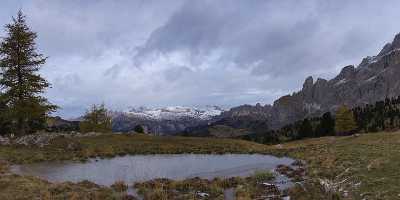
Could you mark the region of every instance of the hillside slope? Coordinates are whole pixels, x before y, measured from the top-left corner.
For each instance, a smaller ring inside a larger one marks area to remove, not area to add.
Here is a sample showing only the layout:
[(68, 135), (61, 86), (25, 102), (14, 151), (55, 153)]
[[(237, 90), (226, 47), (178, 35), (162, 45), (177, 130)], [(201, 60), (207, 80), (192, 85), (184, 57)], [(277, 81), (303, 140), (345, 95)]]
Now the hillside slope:
[[(400, 163), (399, 157), (400, 155), (400, 132), (378, 132), (380, 133), (365, 134), (342, 137), (326, 137), (302, 140), (271, 146), (270, 149), (281, 153), (286, 152), (285, 154), (291, 157), (307, 161), (308, 174), (310, 181), (315, 182), (314, 187), (309, 188), (316, 190), (320, 188), (331, 194), (337, 194), (344, 199), (360, 200), (363, 199), (399, 199), (400, 193), (400, 174), (398, 170)], [(312, 191), (305, 191), (300, 188), (296, 195), (293, 195), (293, 199), (303, 200), (316, 199)]]

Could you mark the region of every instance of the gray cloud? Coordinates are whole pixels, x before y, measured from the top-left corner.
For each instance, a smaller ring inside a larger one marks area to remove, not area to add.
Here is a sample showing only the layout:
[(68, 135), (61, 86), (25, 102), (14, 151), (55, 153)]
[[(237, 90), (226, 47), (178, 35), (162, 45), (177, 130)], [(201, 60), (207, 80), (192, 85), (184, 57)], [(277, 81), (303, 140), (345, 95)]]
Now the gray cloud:
[(399, 18), (400, 2), (395, 0), (382, 2), (371, 0), (348, 1), (344, 0), (311, 1), (270, 0), (238, 1), (226, 0), (216, 1), (212, 0), (196, 1), (183, 0), (165, 1), (154, 0), (90, 1), (51, 1), (5, 0), (0, 8), (0, 24), (8, 23), (19, 8), (23, 9), (33, 30), (39, 33), (38, 43), (40, 51), (50, 57), (42, 72), (53, 84), (53, 88), (47, 92), (48, 97), (63, 108), (58, 114), (68, 117), (80, 115), (90, 103), (105, 103), (114, 109), (123, 109), (129, 106), (141, 105), (154, 106), (177, 105), (201, 105), (212, 104), (233, 106), (245, 103), (270, 103), (279, 96), (297, 90), (306, 76), (311, 75), (331, 78), (343, 66), (349, 64), (358, 64), (362, 57), (375, 54), (400, 31), (400, 25), (394, 21)]
[[(376, 1), (351, 2), (343, 1), (308, 1), (301, 4), (288, 1), (225, 1), (206, 1), (186, 2), (182, 8), (171, 17), (167, 23), (153, 32), (138, 55), (142, 57), (148, 54), (156, 53), (167, 54), (179, 51), (188, 52), (191, 61), (212, 54), (214, 49), (220, 49), (222, 54), (219, 59), (234, 63), (240, 67), (253, 67), (253, 74), (267, 74), (281, 76), (295, 69), (298, 73), (305, 74), (324, 65), (333, 65), (341, 61), (358, 59), (367, 48), (370, 52), (377, 51), (377, 45), (368, 44), (370, 40), (376, 41), (376, 34), (379, 29), (381, 21), (388, 21), (389, 14), (377, 16), (381, 20), (365, 20), (370, 14), (369, 10), (379, 13), (380, 10), (391, 9), (392, 4), (376, 6)], [(394, 34), (397, 29), (391, 28), (390, 32)], [(195, 61), (192, 65), (200, 65)]]

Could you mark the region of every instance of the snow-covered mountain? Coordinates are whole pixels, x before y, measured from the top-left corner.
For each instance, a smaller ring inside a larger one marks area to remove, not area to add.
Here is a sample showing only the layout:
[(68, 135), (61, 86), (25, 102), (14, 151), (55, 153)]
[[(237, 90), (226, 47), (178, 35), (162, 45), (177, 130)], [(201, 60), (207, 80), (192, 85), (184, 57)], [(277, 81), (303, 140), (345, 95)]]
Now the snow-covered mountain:
[(124, 113), (131, 116), (141, 117), (149, 119), (160, 120), (178, 120), (182, 118), (194, 118), (204, 120), (208, 120), (215, 116), (220, 115), (224, 111), (221, 107), (215, 106), (207, 106), (203, 108), (186, 107), (180, 106), (169, 106), (171, 107), (155, 108), (139, 107), (135, 108), (131, 108)]
[(125, 111), (116, 112), (112, 112), (113, 118), (113, 131), (124, 132), (133, 130), (136, 125), (143, 125), (148, 132), (157, 135), (172, 135), (183, 131), (187, 128), (206, 124), (213, 121), (214, 117), (219, 116), (226, 109), (216, 106), (194, 107), (173, 106), (158, 108), (148, 108), (143, 106), (141, 107), (134, 107), (130, 108)]

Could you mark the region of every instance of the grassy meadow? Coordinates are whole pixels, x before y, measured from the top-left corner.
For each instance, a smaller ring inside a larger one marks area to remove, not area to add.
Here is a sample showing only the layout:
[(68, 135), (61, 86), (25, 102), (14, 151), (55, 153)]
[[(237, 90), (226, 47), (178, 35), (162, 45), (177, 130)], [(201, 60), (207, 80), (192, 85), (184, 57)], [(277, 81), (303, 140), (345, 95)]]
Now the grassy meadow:
[[(363, 134), (354, 136), (338, 137), (328, 137), (309, 139), (282, 144), (282, 146), (271, 146), (272, 149), (285, 152), (288, 156), (306, 161), (307, 165), (308, 176), (314, 181), (323, 182), (326, 188), (321, 188), (334, 196), (338, 193), (344, 199), (400, 199), (400, 132), (381, 132), (379, 133)], [(307, 199), (306, 195), (305, 197), (298, 199)]]
[[(294, 199), (400, 199), (400, 132), (383, 132), (341, 137), (328, 137), (308, 139), (270, 146), (240, 140), (224, 139), (173, 137), (157, 137), (142, 135), (104, 135), (92, 137), (74, 138), (58, 138), (50, 145), (43, 148), (19, 146), (0, 146), (0, 199), (30, 199), (34, 197), (51, 196), (55, 199), (65, 199), (66, 195), (74, 195), (79, 199), (94, 199), (98, 197), (104, 199), (122, 199), (113, 188), (106, 188), (87, 183), (74, 184), (70, 183), (54, 184), (35, 178), (12, 175), (7, 172), (7, 165), (17, 163), (29, 163), (50, 160), (85, 160), (91, 157), (109, 157), (128, 154), (198, 153), (206, 154), (211, 153), (219, 154), (226, 153), (259, 153), (279, 155), (284, 155), (306, 161), (307, 172), (304, 187), (295, 187), (289, 192)], [(251, 189), (251, 184), (238, 184), (235, 190), (238, 199), (252, 199), (247, 194)], [(31, 198), (22, 198), (22, 191)], [(170, 183), (175, 186), (182, 183)], [(142, 187), (142, 193), (146, 191), (145, 187)], [(131, 186), (134, 183), (125, 183)], [(221, 194), (219, 188), (217, 194)]]

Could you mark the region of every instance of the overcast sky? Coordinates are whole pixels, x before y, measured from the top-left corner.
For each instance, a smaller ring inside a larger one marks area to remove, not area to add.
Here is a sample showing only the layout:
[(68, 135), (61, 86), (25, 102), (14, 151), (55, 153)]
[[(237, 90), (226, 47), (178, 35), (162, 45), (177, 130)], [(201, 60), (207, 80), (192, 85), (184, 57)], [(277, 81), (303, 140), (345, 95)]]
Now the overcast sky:
[[(215, 105), (234, 106), (242, 104), (271, 103), (279, 96), (299, 90), (306, 76), (332, 78), (343, 66), (351, 64), (358, 65), (363, 57), (377, 54), (384, 44), (391, 41), (396, 33), (400, 32), (400, 0), (381, 1), (361, 0), (309, 0), (305, 1), (265, 0), (137, 0), (89, 0), (85, 1), (73, 0), (66, 1), (56, 0), (2, 0), (0, 8), (0, 24), (9, 23), (18, 10), (22, 9), (32, 30), (38, 33), (37, 43), (40, 52), (50, 57), (41, 72), (53, 85), (46, 94), (51, 101), (61, 106), (57, 114), (67, 118), (81, 115), (89, 104), (105, 102), (108, 107), (117, 110), (123, 110), (130, 106), (143, 106), (156, 107), (173, 105), (194, 106)], [(4, 37), (4, 28), (0, 33)]]

